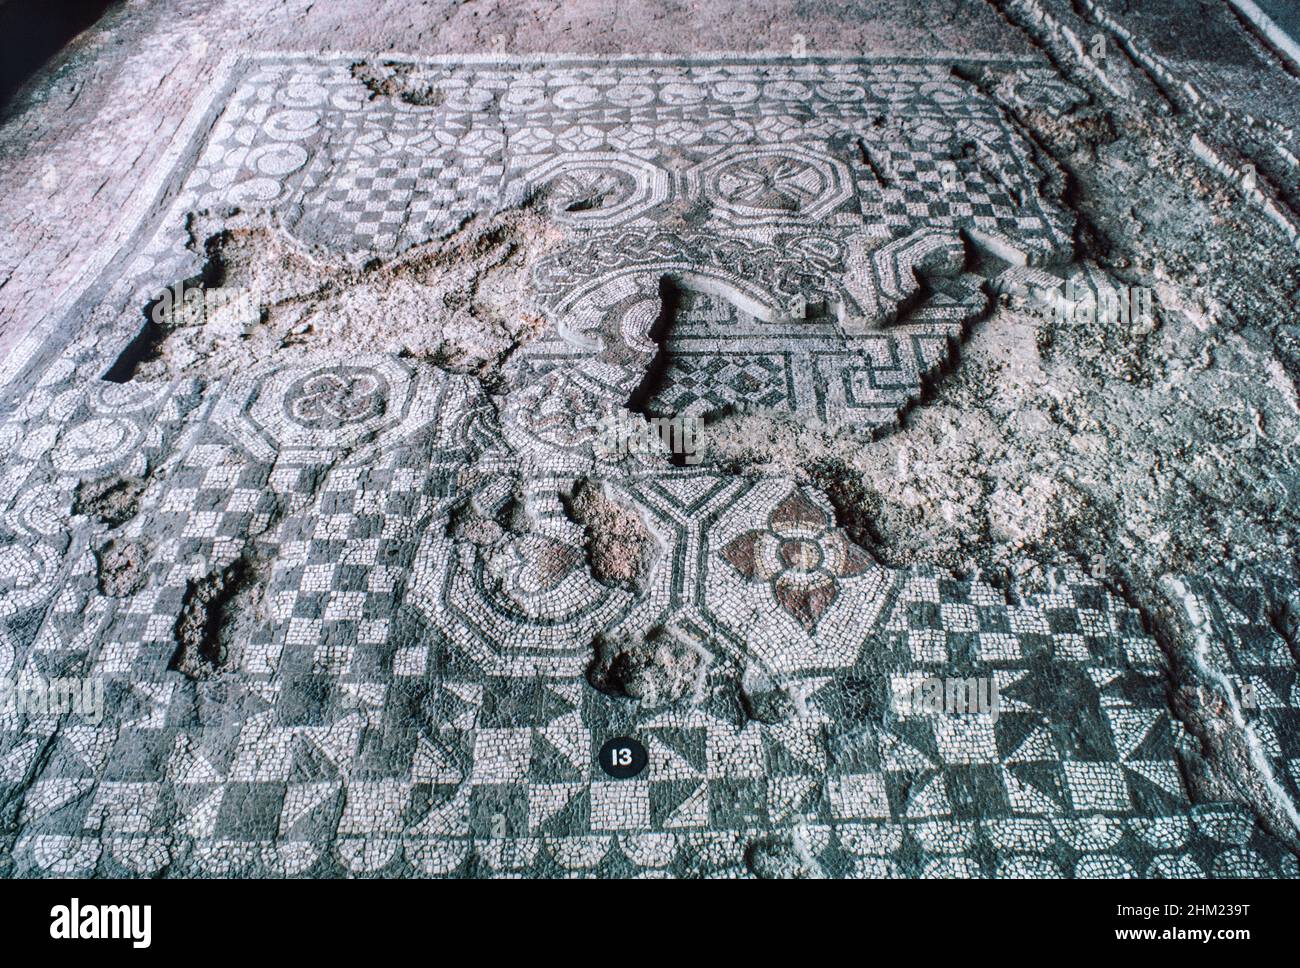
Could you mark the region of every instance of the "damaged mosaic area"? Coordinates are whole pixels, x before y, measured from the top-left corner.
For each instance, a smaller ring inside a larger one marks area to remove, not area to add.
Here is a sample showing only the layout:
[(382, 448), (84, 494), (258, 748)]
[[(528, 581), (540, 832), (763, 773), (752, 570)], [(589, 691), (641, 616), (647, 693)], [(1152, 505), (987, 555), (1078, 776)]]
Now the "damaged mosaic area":
[[(1171, 578), (1161, 591), (1242, 726), (1224, 732), (1133, 605), (1084, 569), (1052, 569), (1045, 588), (1024, 594), (992, 575), (882, 564), (829, 491), (807, 481), (654, 455), (608, 455), (595, 446), (598, 424), (613, 412), (700, 417), (707, 431), (729, 416), (754, 415), (877, 438), (890, 433), (955, 361), (963, 336), (1014, 282), (1075, 261), (1077, 227), (1061, 173), (999, 102), (945, 63), (908, 59), (724, 59), (369, 65), (345, 57), (234, 57), (131, 250), (82, 303), (70, 343), (51, 339), (22, 358), (0, 430), (0, 672), (19, 684), (79, 676), (104, 683), (104, 717), (0, 712), (0, 799), (9, 875), (146, 876), (853, 876), (1294, 877), (1300, 873), (1285, 811), (1300, 783), (1294, 594), (1268, 570)], [(996, 716), (931, 714), (903, 708), (897, 698), (923, 679), (955, 678), (996, 684)], [(989, 59), (1020, 106), (1070, 104), (1083, 96), (1051, 70)], [(635, 736), (650, 754), (642, 775), (615, 780), (597, 765), (602, 744)], [(228, 287), (253, 298), (213, 310), (205, 296)]]

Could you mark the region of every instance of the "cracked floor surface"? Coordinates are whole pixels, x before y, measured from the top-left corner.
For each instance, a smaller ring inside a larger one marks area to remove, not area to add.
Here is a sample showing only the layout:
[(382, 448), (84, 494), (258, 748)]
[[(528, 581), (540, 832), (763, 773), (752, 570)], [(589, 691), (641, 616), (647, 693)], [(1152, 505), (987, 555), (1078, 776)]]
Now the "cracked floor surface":
[[(1300, 833), (1300, 606), (1295, 589), (1297, 389), (1297, 65), (1232, 4), (1201, 2), (1199, 33), (1169, 31), (1179, 4), (993, 0), (806, 10), (747, 6), (745, 44), (720, 32), (728, 11), (630, 7), (572, 4), (550, 18), (531, 5), (480, 11), (449, 5), (420, 25), (286, 3), (231, 17), (238, 4), (130, 4), (82, 37), (0, 124), (6, 240), (0, 307), (7, 356), (0, 365), (0, 667), (13, 701), (0, 712), (0, 863), (8, 876), (523, 876), (1296, 877)], [(690, 21), (697, 49), (645, 55), (638, 26)], [(600, 749), (621, 736), (645, 747), (645, 767), (629, 778), (601, 768)], [(80, 683), (100, 704), (43, 709), (31, 699), (50, 683)], [(626, 447), (648, 423), (677, 428), (669, 446)], [(65, 158), (99, 139), (103, 149), (77, 170)]]

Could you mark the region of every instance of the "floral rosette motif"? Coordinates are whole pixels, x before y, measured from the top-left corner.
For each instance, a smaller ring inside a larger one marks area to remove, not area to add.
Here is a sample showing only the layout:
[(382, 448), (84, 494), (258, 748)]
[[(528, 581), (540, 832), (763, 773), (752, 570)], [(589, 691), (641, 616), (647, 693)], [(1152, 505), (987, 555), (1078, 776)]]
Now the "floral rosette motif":
[(746, 531), (723, 546), (722, 555), (739, 573), (751, 581), (768, 583), (778, 604), (811, 632), (815, 629), (821, 616), (838, 598), (841, 579), (863, 574), (873, 567), (872, 559), (835, 526), (829, 515), (799, 491), (792, 491), (770, 514), (766, 528)]

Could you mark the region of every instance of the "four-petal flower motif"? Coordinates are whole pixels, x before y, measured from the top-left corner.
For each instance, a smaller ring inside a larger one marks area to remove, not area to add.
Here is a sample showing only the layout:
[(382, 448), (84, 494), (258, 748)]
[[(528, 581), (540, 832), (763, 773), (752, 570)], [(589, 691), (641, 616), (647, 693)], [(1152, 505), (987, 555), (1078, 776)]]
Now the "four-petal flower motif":
[(768, 583), (778, 604), (812, 633), (825, 610), (839, 597), (839, 579), (863, 574), (873, 567), (872, 559), (832, 523), (829, 514), (796, 489), (780, 502), (769, 516), (766, 529), (746, 531), (729, 542), (722, 548), (722, 555), (739, 573), (751, 581)]

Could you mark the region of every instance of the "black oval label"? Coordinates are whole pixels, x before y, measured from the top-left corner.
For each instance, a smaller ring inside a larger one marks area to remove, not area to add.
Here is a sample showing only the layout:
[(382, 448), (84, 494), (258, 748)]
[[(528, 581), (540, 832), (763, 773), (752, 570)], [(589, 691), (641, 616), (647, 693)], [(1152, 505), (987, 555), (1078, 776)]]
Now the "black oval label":
[(646, 748), (638, 740), (628, 737), (618, 737), (607, 741), (602, 747), (599, 754), (599, 761), (604, 772), (613, 777), (623, 779), (635, 777), (643, 771), (648, 763), (648, 754)]

